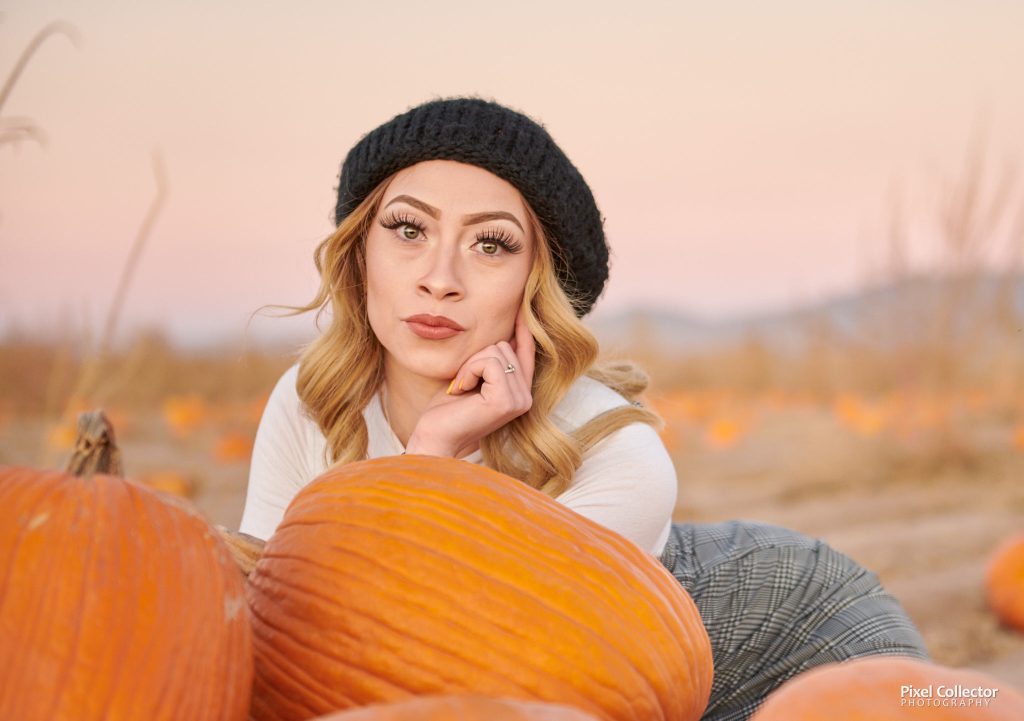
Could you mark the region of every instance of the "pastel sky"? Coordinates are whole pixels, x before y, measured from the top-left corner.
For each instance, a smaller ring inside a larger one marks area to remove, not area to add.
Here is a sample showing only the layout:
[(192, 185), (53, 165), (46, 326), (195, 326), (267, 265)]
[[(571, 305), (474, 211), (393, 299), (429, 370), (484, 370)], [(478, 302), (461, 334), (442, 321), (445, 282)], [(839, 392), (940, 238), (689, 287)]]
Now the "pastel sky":
[[(161, 153), (169, 190), (129, 291), (121, 335), (140, 324), (158, 324), (184, 344), (242, 337), (249, 314), (265, 303), (306, 303), (317, 287), (312, 251), (329, 230), (339, 162), (365, 131), (432, 97), (475, 93), (515, 107), (541, 121), (587, 179), (600, 205), (613, 255), (610, 285), (594, 310), (597, 317), (640, 304), (717, 318), (790, 306), (860, 287), (870, 268), (886, 257), (885, 210), (894, 189), (902, 189), (916, 223), (913, 254), (923, 264), (934, 249), (934, 200), (944, 182), (957, 177), (971, 139), (980, 129), (994, 165), (1022, 157), (1024, 3), (1013, 0), (783, 1), (479, 2), (341, 2), (18, 0), (0, 5), (0, 74), (5, 76), (35, 32), (54, 19), (71, 22), (82, 36), (78, 47), (60, 35), (42, 45), (2, 109), (3, 118), (30, 117), (46, 132), (47, 142), (0, 145), (0, 335), (13, 324), (42, 331), (64, 320), (99, 327), (113, 297), (118, 275), (155, 191), (152, 154)], [(312, 314), (294, 320), (258, 317), (247, 330), (252, 340), (312, 330)]]

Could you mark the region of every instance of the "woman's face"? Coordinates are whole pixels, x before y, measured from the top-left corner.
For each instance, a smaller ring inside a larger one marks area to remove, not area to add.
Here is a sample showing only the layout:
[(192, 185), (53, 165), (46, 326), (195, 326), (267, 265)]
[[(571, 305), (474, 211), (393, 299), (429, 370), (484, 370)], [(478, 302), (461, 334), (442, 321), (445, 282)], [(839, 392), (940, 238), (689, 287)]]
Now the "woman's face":
[[(402, 169), (388, 186), (366, 240), (367, 308), (370, 325), (386, 351), (385, 366), (388, 374), (400, 370), (448, 383), (465, 360), (484, 347), (513, 337), (515, 316), (520, 305), (531, 264), (534, 239), (530, 233), (523, 199), (514, 185), (479, 167), (448, 160), (429, 160)], [(408, 320), (417, 315), (444, 316), (462, 329), (435, 328)]]

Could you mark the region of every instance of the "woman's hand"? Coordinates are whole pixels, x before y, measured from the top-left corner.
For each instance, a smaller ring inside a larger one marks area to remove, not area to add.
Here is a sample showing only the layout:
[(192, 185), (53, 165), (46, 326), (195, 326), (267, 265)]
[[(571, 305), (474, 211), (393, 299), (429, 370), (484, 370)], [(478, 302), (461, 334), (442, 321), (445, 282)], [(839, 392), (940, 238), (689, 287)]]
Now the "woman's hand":
[[(519, 309), (516, 314), (514, 335), (510, 342), (502, 341), (484, 348), (470, 357), (462, 364), (449, 388), (438, 393), (421, 416), (407, 445), (406, 452), (455, 457), (462, 455), (483, 437), (528, 411), (532, 405), (532, 384), (535, 362), (535, 341)], [(516, 368), (514, 372), (506, 373), (509, 363)], [(479, 385), (479, 392), (469, 392)]]

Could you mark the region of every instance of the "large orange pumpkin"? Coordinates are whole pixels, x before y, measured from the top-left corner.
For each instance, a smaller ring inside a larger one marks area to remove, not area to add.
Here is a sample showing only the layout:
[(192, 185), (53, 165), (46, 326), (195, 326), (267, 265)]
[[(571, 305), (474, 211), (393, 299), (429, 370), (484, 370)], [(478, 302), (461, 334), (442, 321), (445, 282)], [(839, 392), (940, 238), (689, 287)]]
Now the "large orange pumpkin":
[(300, 719), (341, 709), (421, 695), (468, 693), (552, 702), (578, 707), (602, 719), (687, 720), (699, 718), (708, 700), (712, 678), (711, 646), (695, 605), (679, 584), (655, 558), (619, 535), (583, 517), (519, 481), (476, 464), (449, 458), (408, 455), (352, 463), (329, 471), (298, 493), (249, 576), (247, 588), (253, 616), (256, 665), (252, 719)]
[(442, 696), (420, 697), (398, 702), (372, 705), (318, 717), (317, 721), (597, 721), (595, 717), (580, 710), (563, 705), (507, 699), (498, 699), (475, 695), (446, 695)]
[(925, 721), (1021, 721), (1024, 717), (1024, 695), (1007, 684), (979, 672), (952, 668), (908, 657), (888, 656), (871, 656), (814, 668), (789, 680), (771, 695), (752, 717), (751, 721), (898, 721), (910, 719)]
[(1001, 622), (1010, 627), (1024, 631), (1024, 533), (1020, 533), (1006, 539), (993, 553), (987, 566), (985, 585), (987, 598), (990, 606)]
[(26, 720), (230, 720), (246, 718), (253, 675), (251, 629), (242, 576), (216, 531), (184, 502), (115, 476), (97, 474), (84, 479), (64, 472), (4, 466), (0, 470), (0, 718)]

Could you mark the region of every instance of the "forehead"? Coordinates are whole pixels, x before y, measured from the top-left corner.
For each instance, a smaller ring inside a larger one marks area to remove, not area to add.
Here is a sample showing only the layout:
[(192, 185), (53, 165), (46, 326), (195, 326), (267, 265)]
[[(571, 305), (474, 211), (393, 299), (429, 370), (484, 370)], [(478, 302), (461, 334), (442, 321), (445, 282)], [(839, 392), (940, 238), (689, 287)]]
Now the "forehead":
[(405, 194), (410, 195), (441, 210), (443, 215), (449, 212), (457, 215), (498, 210), (511, 212), (525, 224), (524, 204), (521, 194), (512, 184), (487, 170), (474, 165), (448, 160), (427, 160), (402, 169), (391, 182), (383, 198), (383, 204), (387, 204), (394, 196)]

